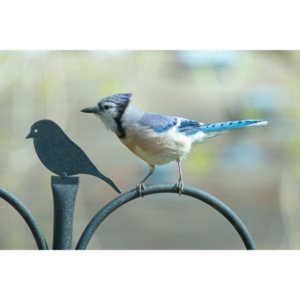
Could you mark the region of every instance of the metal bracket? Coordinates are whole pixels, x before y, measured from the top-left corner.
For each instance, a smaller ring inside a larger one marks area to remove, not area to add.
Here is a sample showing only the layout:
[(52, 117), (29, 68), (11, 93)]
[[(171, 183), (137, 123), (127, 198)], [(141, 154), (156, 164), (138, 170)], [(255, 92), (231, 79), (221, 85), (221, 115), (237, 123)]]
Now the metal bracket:
[[(230, 208), (217, 198), (201, 190), (191, 187), (185, 185), (182, 194), (189, 196), (204, 202), (218, 211), (232, 224), (240, 236), (247, 250), (255, 250), (256, 248), (254, 241), (247, 229), (246, 225), (241, 220)], [(90, 240), (97, 229), (106, 218), (117, 209), (128, 202), (136, 199), (140, 197), (139, 191), (135, 188), (121, 195), (110, 202), (101, 209), (91, 220), (85, 229), (78, 242), (76, 249), (86, 249)], [(173, 193), (177, 194), (177, 185), (158, 185), (146, 187), (143, 191), (143, 196), (160, 193)]]

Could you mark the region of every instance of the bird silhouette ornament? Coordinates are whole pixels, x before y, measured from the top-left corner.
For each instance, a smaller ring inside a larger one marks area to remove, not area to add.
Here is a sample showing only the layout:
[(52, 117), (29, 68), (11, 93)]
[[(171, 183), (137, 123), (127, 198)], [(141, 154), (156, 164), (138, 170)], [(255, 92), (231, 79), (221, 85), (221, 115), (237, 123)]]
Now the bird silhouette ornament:
[(88, 174), (100, 178), (108, 184), (119, 193), (121, 192), (114, 182), (109, 178), (102, 174), (91, 161), (81, 148), (72, 141), (56, 123), (50, 120), (44, 119), (45, 120), (40, 120), (34, 123), (31, 127), (30, 133), (25, 137), (28, 139), (33, 138), (35, 150), (39, 158), (45, 167), (54, 173), (62, 177), (67, 177), (79, 174)]

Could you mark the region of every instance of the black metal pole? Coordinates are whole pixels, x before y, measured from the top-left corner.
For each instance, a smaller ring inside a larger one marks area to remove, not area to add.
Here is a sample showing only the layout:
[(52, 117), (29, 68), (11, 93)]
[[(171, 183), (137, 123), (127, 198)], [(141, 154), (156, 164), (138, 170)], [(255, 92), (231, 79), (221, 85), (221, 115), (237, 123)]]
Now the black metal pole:
[(51, 185), (53, 194), (54, 206), (54, 220), (53, 243), (53, 250), (68, 250), (72, 249), (72, 236), (73, 226), (74, 206), (77, 192), (79, 184), (79, 177), (65, 177), (51, 176)]
[(48, 247), (47, 242), (45, 238), (39, 225), (28, 208), (15, 196), (3, 188), (0, 187), (0, 198), (4, 199), (5, 200), (13, 207), (14, 207), (23, 218), (29, 227), (35, 239), (37, 245), (40, 250), (48, 250)]

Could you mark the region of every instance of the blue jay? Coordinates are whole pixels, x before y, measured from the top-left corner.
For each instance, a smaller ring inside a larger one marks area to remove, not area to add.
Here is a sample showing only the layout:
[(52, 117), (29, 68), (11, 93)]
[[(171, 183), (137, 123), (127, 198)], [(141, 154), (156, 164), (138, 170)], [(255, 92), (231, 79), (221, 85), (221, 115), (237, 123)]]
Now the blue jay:
[(183, 181), (181, 163), (182, 159), (190, 152), (192, 145), (203, 142), (210, 138), (218, 135), (226, 130), (245, 127), (266, 125), (268, 122), (264, 120), (240, 120), (206, 124), (180, 117), (144, 112), (130, 105), (131, 93), (121, 93), (112, 95), (101, 99), (96, 106), (86, 108), (80, 111), (87, 113), (92, 113), (101, 119), (107, 128), (115, 133), (123, 144), (129, 148), (133, 153), (148, 163), (150, 167), (149, 174), (137, 185), (141, 196), (145, 181), (153, 174), (156, 165), (161, 165), (166, 164), (172, 161), (177, 161), (179, 173), (179, 178), (177, 184), (177, 188), (180, 195), (183, 189)]

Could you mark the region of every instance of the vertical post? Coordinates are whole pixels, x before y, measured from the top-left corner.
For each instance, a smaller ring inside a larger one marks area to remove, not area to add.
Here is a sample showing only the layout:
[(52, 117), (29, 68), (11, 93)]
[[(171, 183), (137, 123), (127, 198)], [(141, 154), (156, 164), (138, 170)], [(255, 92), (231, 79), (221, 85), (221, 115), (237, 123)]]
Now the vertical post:
[(73, 226), (74, 206), (77, 192), (79, 184), (79, 177), (65, 177), (51, 176), (51, 184), (53, 196), (54, 206), (54, 219), (53, 242), (53, 250), (65, 250), (72, 249), (72, 238)]

